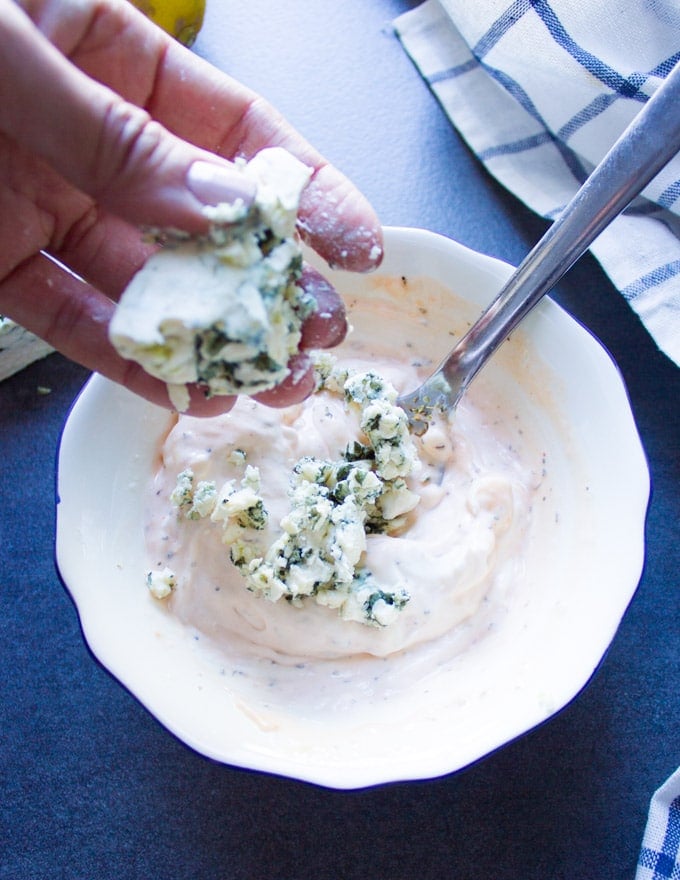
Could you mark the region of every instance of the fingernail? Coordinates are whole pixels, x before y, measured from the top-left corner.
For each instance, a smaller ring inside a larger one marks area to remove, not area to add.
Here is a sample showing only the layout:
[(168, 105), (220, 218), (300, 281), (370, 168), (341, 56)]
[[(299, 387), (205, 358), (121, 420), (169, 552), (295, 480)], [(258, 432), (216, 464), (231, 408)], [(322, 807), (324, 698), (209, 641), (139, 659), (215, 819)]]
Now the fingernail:
[(194, 162), (189, 168), (186, 177), (186, 184), (191, 193), (203, 204), (213, 206), (223, 203), (233, 203), (239, 199), (249, 206), (253, 201), (255, 194), (255, 184), (233, 168), (216, 163), (200, 160)]

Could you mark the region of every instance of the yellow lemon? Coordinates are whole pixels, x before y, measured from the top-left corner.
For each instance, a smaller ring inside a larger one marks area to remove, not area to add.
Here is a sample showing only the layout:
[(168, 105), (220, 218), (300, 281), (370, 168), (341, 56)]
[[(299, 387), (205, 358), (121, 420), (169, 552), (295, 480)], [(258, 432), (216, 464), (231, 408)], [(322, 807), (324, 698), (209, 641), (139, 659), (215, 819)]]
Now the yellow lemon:
[(130, 0), (134, 5), (161, 28), (186, 46), (191, 46), (195, 40), (202, 26), (204, 17), (206, 0)]

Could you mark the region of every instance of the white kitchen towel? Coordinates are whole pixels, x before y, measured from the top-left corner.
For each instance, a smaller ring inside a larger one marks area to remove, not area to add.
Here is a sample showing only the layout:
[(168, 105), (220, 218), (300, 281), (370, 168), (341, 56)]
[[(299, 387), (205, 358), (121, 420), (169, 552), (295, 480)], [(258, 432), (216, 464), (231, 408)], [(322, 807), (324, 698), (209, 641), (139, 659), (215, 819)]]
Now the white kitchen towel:
[(646, 829), (639, 858), (635, 880), (680, 880), (680, 767), (655, 794), (651, 802)]
[[(402, 43), (454, 125), (491, 174), (532, 209), (549, 220), (555, 217), (680, 57), (680, 3), (676, 0), (429, 0), (395, 20), (394, 27)], [(619, 218), (593, 242), (591, 250), (663, 351), (680, 366), (680, 157), (674, 159)]]

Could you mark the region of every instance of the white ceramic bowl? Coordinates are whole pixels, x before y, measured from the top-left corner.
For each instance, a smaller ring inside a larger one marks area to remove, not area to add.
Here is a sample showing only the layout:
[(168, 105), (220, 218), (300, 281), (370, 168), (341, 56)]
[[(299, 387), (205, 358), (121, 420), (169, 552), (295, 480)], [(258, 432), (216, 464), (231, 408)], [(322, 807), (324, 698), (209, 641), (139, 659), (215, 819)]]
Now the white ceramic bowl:
[[(58, 468), (57, 559), (59, 571), (76, 604), (87, 642), (100, 661), (171, 731), (200, 753), (225, 763), (280, 774), (338, 788), (355, 788), (389, 781), (432, 777), (462, 768), (545, 720), (569, 702), (585, 685), (607, 649), (638, 583), (644, 556), (643, 530), (649, 491), (648, 471), (623, 383), (609, 356), (592, 336), (548, 298), (539, 305), (476, 382), (522, 400), (520, 405), (534, 410), (547, 446), (559, 446), (558, 465), (550, 490), (559, 500), (550, 509), (563, 518), (558, 545), (527, 561), (527, 580), (491, 636), (462, 651), (446, 670), (404, 699), (369, 707), (360, 719), (306, 719), (293, 713), (273, 718), (244, 710), (221, 670), (196, 651), (191, 634), (149, 597), (142, 581), (146, 566), (142, 526), (144, 489), (152, 471), (169, 415), (100, 377), (93, 377), (75, 403), (62, 435)], [(512, 269), (505, 264), (473, 252), (444, 237), (420, 230), (387, 228), (385, 259), (379, 274), (366, 278), (324, 270), (348, 300), (393, 279), (427, 276), (470, 302), (470, 319), (492, 298)], [(452, 340), (443, 326), (438, 347), (443, 355)]]

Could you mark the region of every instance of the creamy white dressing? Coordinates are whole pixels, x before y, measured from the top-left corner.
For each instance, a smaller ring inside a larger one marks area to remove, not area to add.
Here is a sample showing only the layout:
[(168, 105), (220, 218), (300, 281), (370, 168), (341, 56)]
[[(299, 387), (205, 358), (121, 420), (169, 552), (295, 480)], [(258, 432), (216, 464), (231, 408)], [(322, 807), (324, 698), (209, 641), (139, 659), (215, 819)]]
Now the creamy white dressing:
[[(180, 415), (161, 446), (161, 464), (153, 480), (146, 531), (150, 567), (155, 571), (171, 570), (176, 581), (171, 595), (163, 600), (168, 611), (195, 633), (197, 644), (224, 674), (227, 691), (241, 695), (245, 711), (256, 713), (271, 706), (307, 713), (340, 711), (402, 694), (454, 663), (456, 656), (502, 623), (504, 612), (522, 578), (535, 524), (537, 488), (541, 485), (545, 502), (545, 459), (537, 426), (523, 421), (527, 414), (506, 403), (498, 387), (480, 380), (450, 421), (440, 416), (417, 444), (422, 467), (406, 481), (421, 499), (400, 535), (368, 535), (365, 564), (386, 589), (404, 584), (411, 600), (387, 627), (374, 627), (340, 619), (336, 611), (307, 600), (298, 608), (285, 601), (273, 603), (247, 590), (242, 575), (231, 562), (220, 524), (208, 520), (186, 521), (169, 502), (179, 473), (190, 467), (196, 480), (241, 481), (245, 463), (235, 450), (245, 450), (247, 464), (260, 468), (261, 492), (269, 512), (269, 540), (276, 538), (279, 520), (288, 512), (288, 486), (292, 467), (303, 455), (335, 460), (358, 434), (357, 417), (338, 396), (322, 390), (300, 405), (278, 411), (243, 398), (230, 413), (207, 421)], [(342, 366), (380, 373), (401, 391), (417, 386), (449, 343), (441, 327), (457, 324), (450, 312), (467, 307), (431, 286), (414, 285), (411, 299), (406, 286), (385, 283), (351, 305), (352, 334), (336, 353)]]

